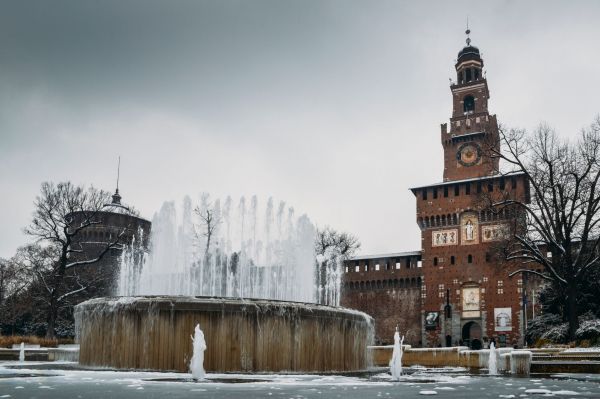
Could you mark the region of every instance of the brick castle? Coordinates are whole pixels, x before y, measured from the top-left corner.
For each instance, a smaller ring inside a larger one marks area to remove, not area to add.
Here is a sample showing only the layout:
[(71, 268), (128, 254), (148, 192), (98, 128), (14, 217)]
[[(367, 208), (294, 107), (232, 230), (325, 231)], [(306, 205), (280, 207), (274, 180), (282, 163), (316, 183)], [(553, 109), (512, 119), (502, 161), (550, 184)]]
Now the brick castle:
[(492, 339), (500, 346), (522, 345), (525, 322), (535, 311), (531, 305), (527, 306), (526, 294), (539, 285), (536, 281), (524, 281), (521, 275), (507, 276), (520, 265), (504, 261), (498, 250), (506, 233), (523, 218), (510, 209), (492, 210), (483, 199), (496, 193), (527, 200), (528, 182), (523, 174), (502, 174), (499, 170), (499, 159), (493, 156), (500, 144), (496, 115), (490, 115), (488, 108), (490, 94), (479, 49), (467, 41), (467, 46), (460, 50), (455, 67), (458, 79), (450, 85), (453, 107), (449, 125), (441, 124), (441, 141), (444, 157), (443, 181), (411, 189), (416, 199), (416, 220), (421, 232), (421, 251), (357, 257), (346, 262), (343, 280), (342, 306), (361, 310), (373, 316), (376, 323), (376, 341), (389, 344), (397, 325), (409, 344), (428, 347), (463, 345), (479, 348)]

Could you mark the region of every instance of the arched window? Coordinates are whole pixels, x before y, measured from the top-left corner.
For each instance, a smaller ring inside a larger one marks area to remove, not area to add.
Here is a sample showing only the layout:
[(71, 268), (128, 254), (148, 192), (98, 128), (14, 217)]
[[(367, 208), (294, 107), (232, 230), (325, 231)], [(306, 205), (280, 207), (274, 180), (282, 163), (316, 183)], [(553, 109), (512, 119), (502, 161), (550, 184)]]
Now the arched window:
[(434, 257), (433, 261), (433, 265), (436, 266), (438, 265), (438, 258), (436, 257)]
[(455, 263), (455, 256), (451, 256), (450, 259), (451, 266), (452, 265), (456, 264)]
[(466, 113), (470, 113), (474, 112), (475, 105), (474, 101), (474, 97), (470, 95), (469, 95), (465, 97), (463, 101), (464, 108), (464, 112)]
[(472, 263), (473, 259), (472, 255), (470, 254), (469, 253), (467, 260), (469, 264)]

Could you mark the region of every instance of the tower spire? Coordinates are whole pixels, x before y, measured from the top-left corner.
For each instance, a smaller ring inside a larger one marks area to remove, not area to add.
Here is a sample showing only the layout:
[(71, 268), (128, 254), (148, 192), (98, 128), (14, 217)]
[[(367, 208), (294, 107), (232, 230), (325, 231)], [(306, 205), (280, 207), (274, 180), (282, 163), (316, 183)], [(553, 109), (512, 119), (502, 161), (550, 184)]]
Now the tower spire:
[(120, 169), (120, 157), (119, 155), (118, 160), (117, 176), (116, 189), (115, 193), (112, 197), (112, 204), (122, 205), (121, 204), (121, 198), (122, 198), (119, 193), (119, 189)]
[(466, 42), (467, 46), (470, 46), (471, 40), (469, 36), (471, 32), (469, 28), (469, 20), (467, 15), (466, 28), (465, 34), (467, 35)]

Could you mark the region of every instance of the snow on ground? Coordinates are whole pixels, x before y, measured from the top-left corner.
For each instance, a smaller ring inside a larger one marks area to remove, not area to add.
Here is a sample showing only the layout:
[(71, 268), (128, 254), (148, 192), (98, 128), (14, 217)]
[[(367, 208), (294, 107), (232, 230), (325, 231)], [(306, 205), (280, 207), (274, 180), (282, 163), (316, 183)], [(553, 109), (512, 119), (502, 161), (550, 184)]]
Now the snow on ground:
[[(56, 399), (69, 398), (92, 399), (105, 398), (176, 399), (190, 397), (239, 399), (269, 398), (292, 398), (296, 399), (321, 398), (350, 399), (375, 398), (416, 398), (429, 395), (436, 395), (440, 397), (461, 399), (489, 397), (494, 398), (512, 398), (548, 396), (569, 398), (577, 396), (586, 397), (600, 397), (600, 384), (596, 381), (577, 380), (562, 378), (533, 378), (527, 379), (502, 376), (469, 375), (465, 372), (459, 374), (456, 370), (443, 374), (440, 370), (419, 368), (404, 376), (400, 382), (391, 381), (389, 374), (383, 373), (366, 376), (319, 375), (305, 374), (207, 374), (208, 381), (193, 383), (190, 374), (169, 372), (164, 373), (156, 372), (65, 369), (75, 363), (0, 362), (0, 398), (33, 398)], [(43, 364), (45, 369), (36, 368)]]

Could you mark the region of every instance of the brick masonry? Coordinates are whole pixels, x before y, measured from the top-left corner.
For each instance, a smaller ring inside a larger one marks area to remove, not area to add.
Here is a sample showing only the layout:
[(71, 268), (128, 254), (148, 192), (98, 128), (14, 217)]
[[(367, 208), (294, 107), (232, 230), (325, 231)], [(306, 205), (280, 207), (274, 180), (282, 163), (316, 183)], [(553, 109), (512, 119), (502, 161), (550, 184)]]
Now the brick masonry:
[(524, 281), (520, 275), (508, 276), (519, 264), (504, 261), (499, 252), (505, 232), (518, 227), (523, 217), (513, 210), (493, 212), (487, 208), (485, 199), (499, 195), (528, 200), (529, 184), (522, 174), (500, 175), (498, 158), (490, 156), (499, 149), (499, 134), (496, 116), (488, 113), (489, 91), (478, 49), (468, 45), (460, 52), (456, 66), (457, 82), (451, 85), (453, 108), (450, 124), (441, 124), (441, 142), (444, 152), (443, 182), (411, 189), (416, 199), (416, 219), (421, 231), (422, 250), (410, 253), (360, 257), (347, 261), (343, 282), (342, 305), (362, 310), (374, 317), (376, 324), (376, 338), (379, 343), (390, 343), (397, 324), (410, 344), (433, 347), (465, 344), (477, 347), (492, 338), (501, 346), (522, 344), (523, 315), (522, 310), (523, 291), (530, 293), (539, 286), (539, 281)]

